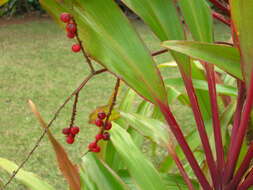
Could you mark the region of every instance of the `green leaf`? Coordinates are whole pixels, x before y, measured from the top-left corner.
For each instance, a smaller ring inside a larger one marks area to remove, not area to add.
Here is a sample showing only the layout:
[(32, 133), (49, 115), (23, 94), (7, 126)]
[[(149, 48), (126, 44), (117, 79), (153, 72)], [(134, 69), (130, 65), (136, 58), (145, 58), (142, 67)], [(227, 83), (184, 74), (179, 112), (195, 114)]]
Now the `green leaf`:
[[(33, 173), (25, 171), (22, 169), (20, 169), (15, 178), (30, 189), (33, 190), (55, 190), (53, 187), (44, 181), (40, 179)], [(14, 163), (6, 159), (2, 158), (0, 158), (0, 168), (6, 170), (11, 176), (16, 169), (17, 171), (18, 166)]]
[(238, 51), (236, 48), (228, 46), (215, 44), (199, 42), (189, 41), (167, 41), (162, 43), (162, 45), (167, 48), (184, 54), (189, 56), (193, 58), (208, 62), (214, 64), (218, 67), (230, 74), (240, 79), (243, 79), (240, 64), (240, 56)]
[(88, 175), (81, 166), (80, 168), (79, 166), (79, 170), (81, 181), (81, 190), (99, 190), (95, 183)]
[(243, 75), (244, 75), (247, 86), (248, 86), (250, 81), (250, 77), (252, 73), (253, 63), (253, 34), (252, 36), (253, 30), (253, 13), (252, 9), (253, 5), (253, 1), (251, 0), (232, 0), (230, 1), (231, 11), (231, 15), (236, 34), (239, 39), (239, 43), (241, 56), (242, 57), (241, 61), (243, 69)]
[(169, 139), (170, 139), (169, 135), (169, 131), (165, 124), (161, 122), (158, 120), (152, 119), (142, 115), (138, 114), (131, 113), (127, 113), (121, 112), (123, 118), (124, 117), (126, 119), (130, 126), (144, 136), (145, 136), (151, 139), (158, 144), (165, 147), (169, 144)]
[[(167, 174), (165, 175), (164, 176), (163, 180), (167, 182), (166, 183), (167, 189), (176, 190), (188, 190), (188, 187), (185, 182), (182, 176), (181, 176), (177, 174)], [(195, 189), (199, 189), (199, 185), (197, 181), (193, 180), (191, 180), (192, 183)]]
[[(142, 18), (161, 41), (170, 40), (184, 40), (185, 38), (184, 29), (177, 11), (177, 9), (174, 1), (170, 0), (169, 1), (165, 0), (157, 0), (153, 1), (147, 0), (123, 0), (124, 3)], [(190, 68), (189, 61), (190, 61), (188, 57), (178, 53), (171, 51), (172, 56), (177, 62), (177, 63), (181, 65), (187, 74), (190, 74)]]
[(109, 166), (101, 160), (100, 161), (94, 153), (89, 153), (83, 157), (82, 160), (82, 166), (84, 170), (87, 174), (92, 180), (97, 185), (98, 189), (109, 190), (117, 189), (118, 190), (129, 190), (129, 188), (127, 186), (113, 170), (109, 168)]
[(57, 13), (53, 16), (59, 19), (59, 12), (54, 12), (54, 10), (64, 7), (69, 12), (73, 15), (78, 26), (78, 33), (85, 47), (85, 49), (92, 58), (104, 66), (110, 71), (114, 73), (142, 96), (154, 103), (158, 100), (161, 102), (166, 104), (167, 97), (166, 96), (166, 92), (161, 77), (155, 63), (148, 50), (130, 23), (115, 2), (111, 0), (82, 0), (75, 1), (72, 6), (66, 7), (65, 1), (47, 0), (41, 0), (40, 2), (53, 13)]
[[(234, 87), (227, 85), (220, 84), (216, 84), (216, 89), (219, 94), (222, 94), (232, 96), (237, 96), (237, 89)], [(184, 85), (182, 78), (169, 78), (165, 80), (165, 84), (170, 86), (183, 87)], [(193, 79), (194, 88), (203, 90), (208, 91), (208, 85), (206, 81), (202, 80)]]
[(213, 40), (213, 35), (212, 18), (212, 14), (210, 9), (206, 1), (207, 0), (180, 0), (178, 2), (186, 23), (190, 30), (194, 39), (198, 41), (207, 42), (212, 42)]
[(125, 130), (115, 123), (113, 123), (113, 127), (111, 130), (111, 138), (112, 142), (119, 153), (127, 168), (131, 176), (139, 188), (139, 189), (146, 190), (166, 190), (166, 188), (159, 173), (158, 172), (152, 164), (143, 154), (137, 147), (134, 143), (130, 136)]

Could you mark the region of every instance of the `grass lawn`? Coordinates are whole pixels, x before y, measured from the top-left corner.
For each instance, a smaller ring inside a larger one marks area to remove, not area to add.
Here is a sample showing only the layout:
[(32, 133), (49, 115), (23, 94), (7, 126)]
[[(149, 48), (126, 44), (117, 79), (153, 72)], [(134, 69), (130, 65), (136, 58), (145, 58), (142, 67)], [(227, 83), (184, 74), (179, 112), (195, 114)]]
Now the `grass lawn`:
[[(52, 20), (36, 21), (37, 20), (26, 23), (12, 25), (0, 26), (0, 132), (1, 137), (0, 150), (0, 157), (4, 157), (17, 163), (21, 163), (33, 146), (42, 131), (34, 117), (31, 113), (27, 104), (27, 99), (32, 99), (37, 105), (42, 114), (47, 121), (50, 120), (56, 110), (64, 100), (78, 85), (89, 72), (87, 67), (81, 54), (75, 54), (71, 52), (70, 48), (73, 42), (65, 37), (65, 34)], [(56, 137), (65, 147), (73, 160), (77, 160), (86, 149), (87, 144), (92, 138), (96, 128), (88, 124), (88, 115), (97, 106), (106, 104), (107, 100), (111, 93), (115, 78), (107, 73), (105, 73), (91, 80), (85, 89), (81, 92), (78, 107), (78, 113), (76, 123), (81, 127), (81, 131), (74, 145), (66, 145), (60, 130), (68, 125), (71, 114), (71, 104), (67, 105), (58, 118), (52, 127), (52, 131)], [(25, 166), (24, 169), (34, 172), (51, 184), (57, 189), (67, 189), (66, 184), (58, 170), (56, 164), (54, 154), (46, 137), (35, 153)], [(143, 23), (134, 20), (134, 24), (147, 44), (151, 51), (160, 49), (159, 42)], [(193, 117), (189, 114), (187, 115), (188, 111), (176, 104), (173, 107), (179, 120), (185, 124), (190, 124)], [(216, 32), (219, 36), (219, 40), (229, 38), (228, 29), (220, 25), (216, 25)], [(9, 185), (8, 190), (24, 190), (25, 188), (16, 181)], [(165, 76), (175, 76), (179, 74), (176, 69), (162, 71)], [(167, 61), (171, 58), (167, 55), (157, 57), (157, 62)], [(6, 182), (8, 175), (0, 169), (0, 180)], [(182, 119), (181, 115), (184, 115), (184, 119)]]

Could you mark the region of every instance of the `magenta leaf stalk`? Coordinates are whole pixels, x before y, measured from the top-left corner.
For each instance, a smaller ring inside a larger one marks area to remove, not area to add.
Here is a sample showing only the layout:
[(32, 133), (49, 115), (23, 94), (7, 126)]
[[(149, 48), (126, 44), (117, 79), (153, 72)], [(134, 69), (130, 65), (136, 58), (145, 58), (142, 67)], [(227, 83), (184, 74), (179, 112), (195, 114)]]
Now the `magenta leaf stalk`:
[(247, 189), (253, 185), (253, 169), (251, 169), (248, 176), (246, 178), (239, 186), (237, 189), (238, 190), (249, 190)]
[(172, 132), (177, 140), (185, 155), (197, 178), (199, 182), (203, 189), (208, 190), (212, 190), (212, 188), (208, 181), (207, 180), (196, 159), (195, 159), (194, 155), (187, 142), (180, 128), (171, 111), (168, 105), (164, 105), (163, 103), (159, 103), (159, 99), (157, 102), (158, 102), (160, 109), (164, 116)]
[(212, 13), (213, 18), (214, 18), (220, 21), (228, 26), (232, 25), (231, 24), (231, 21), (227, 19), (222, 15), (214, 11)]
[(209, 168), (212, 180), (215, 187), (216, 188), (218, 188), (218, 175), (217, 168), (212, 152), (207, 133), (205, 127), (203, 119), (199, 106), (198, 102), (193, 85), (192, 80), (192, 79), (185, 74), (183, 70), (181, 70), (181, 74), (183, 78), (187, 92), (188, 95), (190, 100), (192, 109), (197, 126), (197, 127), (199, 134), (203, 147), (205, 154), (208, 167)]
[(214, 67), (213, 65), (208, 65), (208, 63), (204, 63), (205, 68), (206, 70), (208, 85), (210, 98), (212, 114), (213, 127), (215, 142), (216, 151), (217, 161), (217, 169), (219, 173), (219, 180), (221, 180), (220, 183), (222, 180), (222, 170), (224, 167), (224, 153), (222, 139), (220, 122), (219, 117), (219, 113), (217, 101), (216, 86), (215, 78)]
[(251, 143), (247, 152), (240, 166), (232, 180), (229, 184), (229, 185), (226, 186), (225, 190), (231, 190), (236, 187), (237, 187), (240, 182), (241, 181), (243, 176), (244, 176), (246, 171), (247, 171), (250, 166), (251, 160), (252, 162), (253, 154), (253, 143)]
[(245, 137), (247, 128), (253, 103), (253, 73), (252, 71), (249, 88), (247, 90), (247, 94), (245, 103), (241, 118), (240, 124), (236, 134), (234, 137), (235, 139), (233, 144), (231, 144), (231, 148), (229, 153), (228, 154), (228, 158), (226, 167), (225, 172), (225, 182), (229, 181), (233, 175), (235, 168), (236, 163), (240, 152), (244, 137)]
[(230, 13), (229, 8), (221, 3), (220, 1), (216, 0), (209, 0), (212, 4), (218, 8), (223, 11), (228, 15), (230, 15)]

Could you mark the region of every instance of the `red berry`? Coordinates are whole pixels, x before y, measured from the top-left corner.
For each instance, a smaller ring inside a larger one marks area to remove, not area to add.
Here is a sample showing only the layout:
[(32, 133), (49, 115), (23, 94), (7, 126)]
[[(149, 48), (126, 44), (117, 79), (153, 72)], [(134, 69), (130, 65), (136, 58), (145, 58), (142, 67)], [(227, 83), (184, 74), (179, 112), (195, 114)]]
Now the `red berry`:
[(76, 33), (77, 29), (76, 24), (74, 23), (68, 23), (66, 26), (66, 28), (67, 32)]
[(98, 118), (102, 120), (106, 118), (106, 113), (104, 112), (100, 112), (97, 114)]
[(75, 52), (79, 52), (81, 50), (81, 46), (78, 44), (74, 44), (72, 47), (72, 51)]
[(96, 153), (100, 152), (101, 148), (98, 146), (94, 148), (90, 151), (94, 152), (98, 152)]
[(63, 134), (68, 135), (70, 132), (70, 128), (64, 128), (62, 131)]
[(107, 132), (106, 131), (103, 135), (103, 140), (110, 140), (110, 134)]
[(75, 37), (77, 35), (75, 33), (69, 32), (67, 33), (67, 37), (71, 39)]
[(112, 125), (110, 121), (108, 121), (105, 126), (105, 130), (110, 130), (112, 127)]
[(71, 134), (75, 135), (79, 133), (80, 130), (79, 127), (72, 127), (70, 130)]
[(100, 134), (97, 134), (95, 138), (96, 138), (97, 141), (101, 140), (103, 138), (103, 134), (99, 133)]
[(70, 136), (68, 136), (66, 140), (67, 143), (69, 144), (73, 144), (74, 142), (74, 137)]
[(95, 124), (99, 127), (101, 127), (103, 125), (103, 121), (99, 119), (96, 119)]
[(65, 23), (68, 23), (71, 19), (71, 15), (68, 13), (62, 13), (60, 16), (61, 21)]
[(91, 150), (97, 147), (97, 143), (95, 142), (93, 142), (88, 145), (89, 150)]

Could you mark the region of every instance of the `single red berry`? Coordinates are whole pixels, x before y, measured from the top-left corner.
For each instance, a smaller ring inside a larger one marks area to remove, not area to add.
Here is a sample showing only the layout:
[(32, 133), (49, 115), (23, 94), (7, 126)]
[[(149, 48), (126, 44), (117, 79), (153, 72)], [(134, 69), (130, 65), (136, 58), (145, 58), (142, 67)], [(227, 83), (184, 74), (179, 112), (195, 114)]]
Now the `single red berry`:
[(68, 135), (70, 132), (70, 128), (64, 128), (62, 131), (63, 134)]
[(71, 134), (75, 135), (79, 133), (80, 130), (79, 127), (72, 127), (70, 130)]
[(67, 37), (71, 39), (75, 37), (76, 35), (76, 34), (71, 32), (67, 32)]
[(60, 16), (61, 21), (65, 23), (68, 23), (71, 19), (71, 15), (68, 13), (62, 13)]
[(79, 52), (81, 50), (81, 46), (78, 44), (74, 44), (72, 47), (72, 51), (75, 52)]
[(100, 152), (101, 148), (98, 146), (94, 148), (90, 151), (94, 152), (98, 152), (96, 153)]
[(66, 28), (67, 32), (76, 33), (77, 29), (76, 24), (74, 23), (68, 23), (66, 26)]
[(104, 112), (100, 112), (97, 114), (98, 118), (102, 120), (106, 118), (106, 113)]
[(70, 136), (72, 135), (69, 135), (66, 140), (67, 143), (69, 144), (73, 144), (75, 139), (74, 138), (74, 137)]
[(103, 134), (99, 133), (100, 134), (97, 134), (95, 138), (96, 138), (97, 141), (101, 140), (103, 138)]
[(91, 152), (92, 150), (93, 149), (97, 147), (97, 143), (95, 142), (93, 142), (89, 144), (88, 147)]
[(101, 127), (103, 125), (103, 121), (99, 119), (96, 119), (95, 124), (99, 127)]
[(103, 135), (103, 140), (110, 140), (110, 134), (107, 132), (106, 131)]
[(112, 127), (112, 123), (109, 121), (108, 121), (105, 126), (105, 130), (110, 130)]

